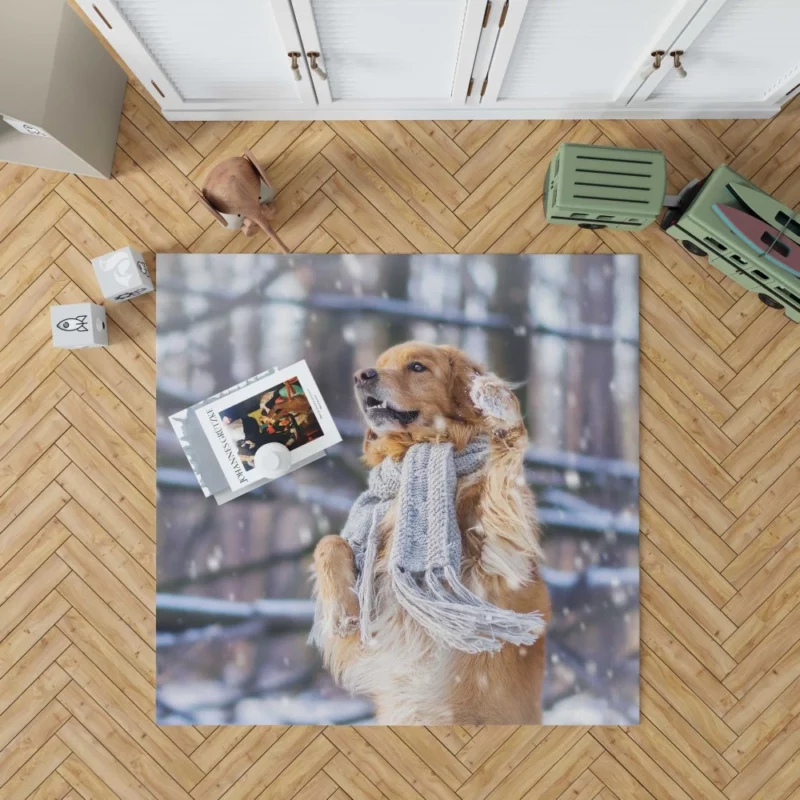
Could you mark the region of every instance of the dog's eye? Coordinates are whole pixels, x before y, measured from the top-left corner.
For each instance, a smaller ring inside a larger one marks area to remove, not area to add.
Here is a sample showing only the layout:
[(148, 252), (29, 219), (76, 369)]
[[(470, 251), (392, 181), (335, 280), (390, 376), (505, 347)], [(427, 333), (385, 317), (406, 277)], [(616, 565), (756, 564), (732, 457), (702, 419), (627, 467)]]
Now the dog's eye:
[(421, 372), (426, 371), (427, 368), (419, 362), (415, 361), (408, 364), (408, 370), (416, 372)]

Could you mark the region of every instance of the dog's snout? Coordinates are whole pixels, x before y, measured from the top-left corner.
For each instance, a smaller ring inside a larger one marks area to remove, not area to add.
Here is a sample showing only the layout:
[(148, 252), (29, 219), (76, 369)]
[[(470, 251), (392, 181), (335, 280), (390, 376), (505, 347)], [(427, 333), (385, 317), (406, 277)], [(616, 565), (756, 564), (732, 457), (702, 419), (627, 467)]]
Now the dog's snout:
[(354, 374), (354, 383), (357, 385), (365, 384), (377, 378), (378, 374), (374, 368), (361, 369)]

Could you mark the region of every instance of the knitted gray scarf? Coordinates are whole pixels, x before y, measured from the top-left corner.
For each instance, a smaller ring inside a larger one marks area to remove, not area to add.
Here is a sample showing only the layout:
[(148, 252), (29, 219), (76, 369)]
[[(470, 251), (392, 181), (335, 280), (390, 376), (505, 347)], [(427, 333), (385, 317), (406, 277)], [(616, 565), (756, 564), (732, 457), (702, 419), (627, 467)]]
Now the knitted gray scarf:
[(341, 534), (353, 549), (358, 576), (356, 587), (360, 603), (360, 627), (362, 643), (369, 642), (375, 603), (375, 572), (381, 537), (379, 525), (396, 499), (397, 514), (389, 559), (389, 577), (400, 605), (434, 640), (458, 650), (470, 653), (499, 651), (505, 641), (522, 646), (533, 644), (544, 629), (544, 621), (538, 613), (519, 613), (498, 607), (477, 596), (462, 584), (460, 578), (462, 548), (456, 513), (455, 498), (458, 478), (475, 473), (485, 465), (489, 450), (487, 438), (478, 438), (456, 453), (451, 443), (422, 443), (411, 446), (401, 462), (386, 459), (370, 471), (368, 489), (356, 500)]

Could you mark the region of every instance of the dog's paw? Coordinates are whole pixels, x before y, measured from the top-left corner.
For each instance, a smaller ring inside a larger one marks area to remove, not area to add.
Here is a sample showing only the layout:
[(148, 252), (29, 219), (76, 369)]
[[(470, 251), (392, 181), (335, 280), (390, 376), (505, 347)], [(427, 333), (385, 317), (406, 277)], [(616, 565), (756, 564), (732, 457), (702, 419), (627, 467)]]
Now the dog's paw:
[(478, 375), (474, 378), (470, 391), (470, 396), (473, 403), (490, 425), (497, 430), (505, 430), (521, 423), (522, 419), (518, 400), (506, 382), (491, 374)]
[(321, 611), (322, 630), (326, 638), (346, 638), (359, 631), (360, 625), (357, 600), (353, 597), (353, 602), (335, 602), (318, 606)]
[(353, 635), (358, 635), (360, 628), (360, 623), (357, 600), (354, 596), (353, 602), (340, 603), (335, 601), (326, 603), (317, 595), (314, 628), (312, 635), (315, 640), (321, 643), (332, 641), (336, 639), (345, 639)]

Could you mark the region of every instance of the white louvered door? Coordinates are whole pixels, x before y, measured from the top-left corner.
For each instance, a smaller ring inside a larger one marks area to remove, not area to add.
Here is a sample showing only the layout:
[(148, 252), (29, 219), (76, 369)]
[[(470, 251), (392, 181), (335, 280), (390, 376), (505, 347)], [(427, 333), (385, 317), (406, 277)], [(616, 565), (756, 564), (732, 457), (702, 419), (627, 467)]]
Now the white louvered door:
[(314, 71), (312, 78), (321, 108), (445, 108), (450, 105), (464, 105), (487, 0), (291, 0), (306, 59), (310, 62), (314, 52), (317, 65), (324, 75)]
[(704, 0), (566, 0), (509, 0), (507, 20), (499, 34), (481, 105), (556, 109), (589, 108), (594, 106), (624, 105), (641, 85), (639, 73), (651, 59), (649, 55), (664, 40), (672, 40), (701, 5)]
[(703, 104), (726, 102), (784, 102), (800, 88), (800, 0), (709, 0), (703, 10), (669, 47), (671, 51), (683, 51), (681, 62), (686, 74), (683, 78), (671, 63), (643, 85), (633, 100), (634, 104), (644, 103), (648, 105)]
[[(73, 0), (94, 23), (171, 120), (530, 118), (701, 118), (768, 117), (800, 92), (800, 0)], [(680, 49), (687, 77), (681, 79), (668, 53)], [(664, 51), (661, 67), (654, 71), (652, 51)]]
[[(78, 4), (93, 21), (145, 86), (164, 108), (177, 110), (188, 108), (211, 112), (228, 109), (293, 108), (316, 107), (316, 101), (289, 0), (134, 0), (77, 0)], [(292, 70), (291, 52), (298, 52), (297, 70)]]

